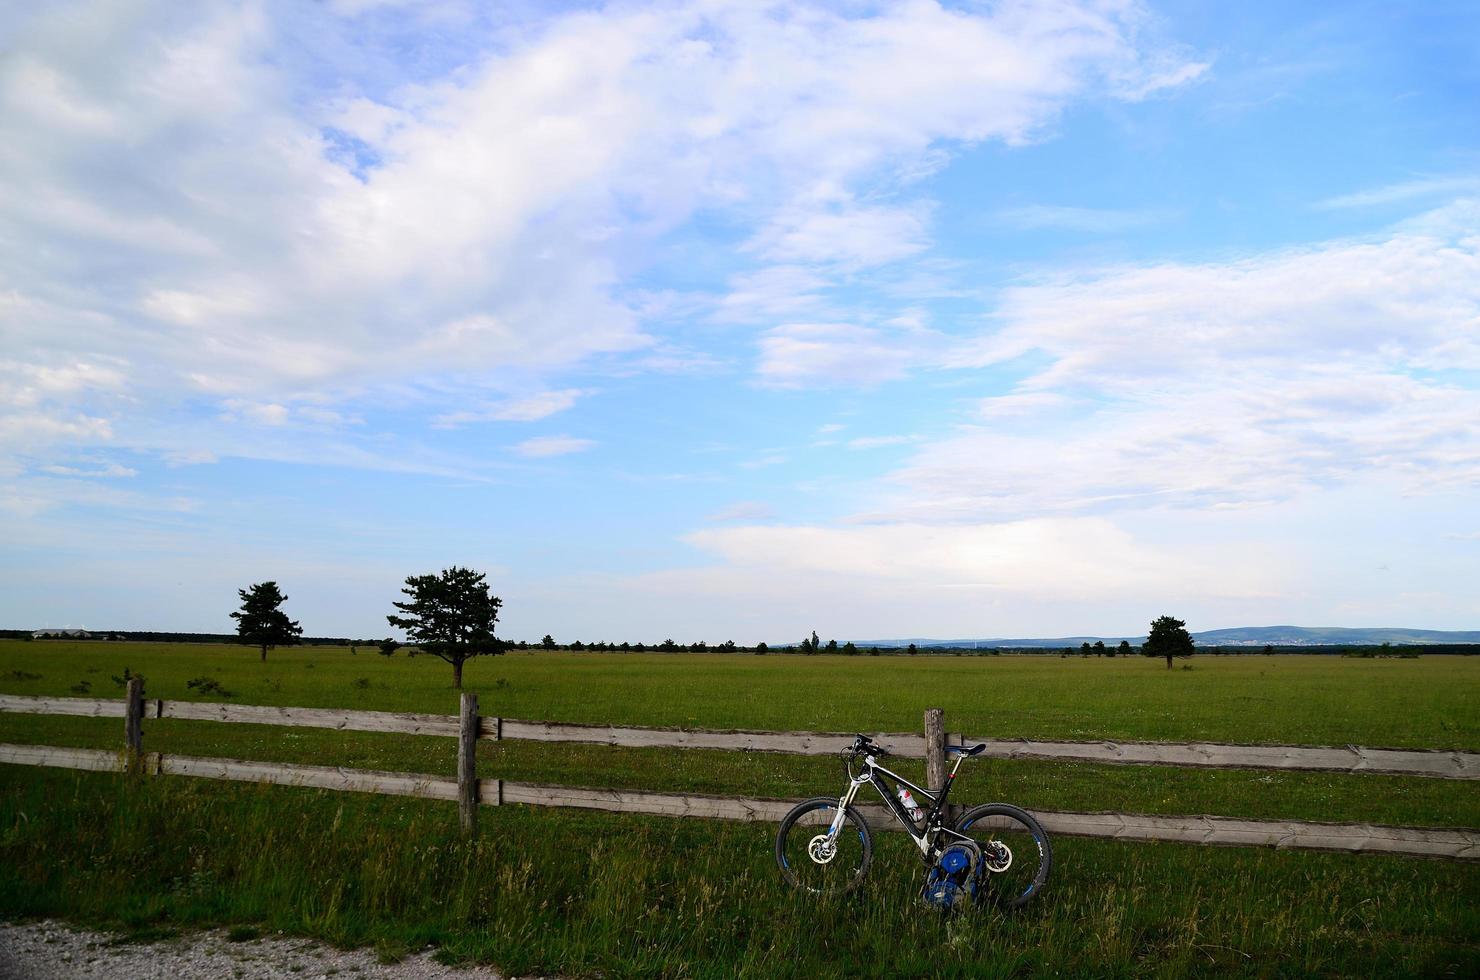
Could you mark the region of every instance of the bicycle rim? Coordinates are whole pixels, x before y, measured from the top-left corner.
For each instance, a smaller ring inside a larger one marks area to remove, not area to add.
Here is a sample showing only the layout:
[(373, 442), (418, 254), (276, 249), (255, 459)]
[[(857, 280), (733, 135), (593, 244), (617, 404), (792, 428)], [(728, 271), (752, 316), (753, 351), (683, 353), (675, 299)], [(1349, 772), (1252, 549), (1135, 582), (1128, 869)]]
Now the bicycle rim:
[(830, 854), (818, 846), (816, 839), (826, 834), (838, 809), (836, 800), (819, 800), (802, 803), (785, 818), (778, 833), (775, 856), (784, 877), (800, 889), (818, 895), (842, 893), (856, 887), (862, 880), (868, 869), (872, 848), (867, 829), (861, 825), (854, 814), (848, 812)]
[(986, 869), (979, 883), (981, 897), (1004, 908), (1016, 908), (1025, 904), (1041, 891), (1046, 884), (1052, 861), (1051, 848), (1045, 832), (1031, 815), (1012, 805), (994, 804), (974, 808), (963, 815), (954, 829), (974, 840), (983, 851)]

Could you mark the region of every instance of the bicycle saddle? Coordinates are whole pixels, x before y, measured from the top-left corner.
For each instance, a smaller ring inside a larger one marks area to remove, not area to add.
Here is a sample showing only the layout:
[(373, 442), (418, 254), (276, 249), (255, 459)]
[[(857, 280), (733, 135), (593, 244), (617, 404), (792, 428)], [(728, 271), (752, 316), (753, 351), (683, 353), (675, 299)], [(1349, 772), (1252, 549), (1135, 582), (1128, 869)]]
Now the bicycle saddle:
[(986, 743), (980, 743), (970, 748), (962, 746), (947, 746), (945, 750), (949, 753), (961, 754), (969, 757), (978, 755), (984, 751), (987, 747)]

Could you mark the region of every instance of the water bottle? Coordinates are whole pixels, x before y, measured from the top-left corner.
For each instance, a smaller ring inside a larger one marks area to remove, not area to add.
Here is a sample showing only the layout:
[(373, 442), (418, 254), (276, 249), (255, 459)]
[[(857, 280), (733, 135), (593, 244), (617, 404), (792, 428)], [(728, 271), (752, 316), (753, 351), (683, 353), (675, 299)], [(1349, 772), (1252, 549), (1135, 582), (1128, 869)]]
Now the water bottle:
[(908, 789), (904, 787), (900, 787), (897, 794), (900, 801), (906, 809), (912, 820), (917, 822), (923, 817), (923, 811), (916, 803), (912, 795)]

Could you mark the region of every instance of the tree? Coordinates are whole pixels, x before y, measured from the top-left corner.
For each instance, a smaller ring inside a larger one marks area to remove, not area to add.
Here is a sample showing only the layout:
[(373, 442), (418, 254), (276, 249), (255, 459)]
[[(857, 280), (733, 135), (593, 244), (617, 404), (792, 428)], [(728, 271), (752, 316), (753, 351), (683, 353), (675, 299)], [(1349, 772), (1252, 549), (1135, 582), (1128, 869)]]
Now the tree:
[(1116, 649), (1120, 655), (1129, 656), (1132, 652), (1132, 648), (1128, 641), (1123, 639)]
[(287, 599), (280, 591), (275, 581), (266, 581), (238, 591), (243, 607), (229, 615), (238, 621), (237, 630), (242, 643), (261, 646), (261, 661), (265, 662), (269, 647), (298, 644), (302, 628), (279, 608)]
[(380, 654), (387, 657), (393, 656), (401, 644), (393, 638), (387, 637), (378, 644), (378, 649)]
[(390, 625), (403, 629), (409, 641), (453, 666), (454, 688), (461, 690), (463, 664), (472, 657), (500, 654), (504, 645), (493, 634), (502, 600), (491, 594), (483, 573), (455, 566), (435, 575), (409, 576), (402, 590), (411, 600), (392, 604), (407, 615), (387, 615)]
[(908, 646), (906, 651), (908, 655), (913, 656), (917, 655), (918, 649), (916, 644), (912, 642)]
[(1106, 646), (1103, 640), (1098, 640), (1094, 643), (1093, 647), (1095, 654), (1098, 657), (1106, 655)]
[(817, 653), (820, 647), (819, 637), (814, 629), (809, 638), (804, 638), (801, 644), (801, 652), (805, 655), (813, 655)]
[(855, 656), (858, 654), (858, 650), (856, 646), (852, 641), (847, 641), (842, 648), (842, 654), (850, 656)]
[(1165, 657), (1168, 669), (1172, 668), (1174, 657), (1190, 657), (1194, 652), (1194, 642), (1185, 627), (1186, 623), (1165, 614), (1152, 622), (1147, 640), (1142, 649), (1143, 655), (1150, 657)]
[(766, 655), (769, 649), (768, 645), (764, 642), (758, 642), (755, 648), (756, 655)]
[(542, 638), (541, 645), (545, 650), (552, 650), (556, 648), (556, 642), (550, 634), (547, 634)]
[(825, 648), (830, 654), (836, 654), (838, 651), (838, 645), (836, 639), (830, 639)]
[(1082, 657), (1088, 657), (1091, 653), (1091, 645), (1086, 641), (1081, 644), (1080, 652)]

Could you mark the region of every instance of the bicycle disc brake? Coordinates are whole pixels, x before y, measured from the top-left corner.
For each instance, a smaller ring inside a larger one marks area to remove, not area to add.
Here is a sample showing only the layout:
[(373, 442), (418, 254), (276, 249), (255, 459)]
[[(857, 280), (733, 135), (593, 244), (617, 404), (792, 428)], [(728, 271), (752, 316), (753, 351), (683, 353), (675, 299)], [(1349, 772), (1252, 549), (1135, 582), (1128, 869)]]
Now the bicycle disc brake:
[(829, 840), (827, 834), (821, 834), (813, 838), (809, 843), (807, 850), (809, 856), (815, 864), (827, 864), (837, 856), (837, 849), (835, 844)]

